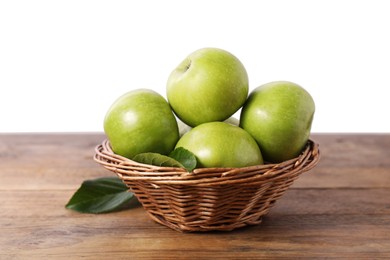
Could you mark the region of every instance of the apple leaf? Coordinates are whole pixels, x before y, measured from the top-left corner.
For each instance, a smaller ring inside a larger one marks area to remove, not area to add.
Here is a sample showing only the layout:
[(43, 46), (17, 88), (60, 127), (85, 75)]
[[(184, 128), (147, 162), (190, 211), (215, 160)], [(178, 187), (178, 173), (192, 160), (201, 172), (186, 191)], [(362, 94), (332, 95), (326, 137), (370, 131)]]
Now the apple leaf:
[(74, 194), (65, 207), (82, 213), (92, 213), (96, 214), (101, 213), (106, 213), (119, 210), (124, 209), (126, 204), (128, 207), (135, 204), (129, 202), (137, 202), (137, 200), (133, 193), (129, 192), (127, 187), (118, 177), (105, 177), (96, 179), (84, 181), (78, 190)]
[(158, 153), (146, 152), (148, 153), (141, 153), (133, 157), (133, 160), (138, 162), (141, 163), (158, 166), (173, 167), (185, 168), (181, 163), (174, 159), (168, 156), (163, 155)]
[(194, 169), (196, 168), (197, 162), (196, 158), (194, 154), (188, 150), (182, 147), (179, 147), (177, 148), (169, 154), (169, 158), (170, 157), (176, 160), (182, 164), (186, 169), (186, 170), (190, 172)]

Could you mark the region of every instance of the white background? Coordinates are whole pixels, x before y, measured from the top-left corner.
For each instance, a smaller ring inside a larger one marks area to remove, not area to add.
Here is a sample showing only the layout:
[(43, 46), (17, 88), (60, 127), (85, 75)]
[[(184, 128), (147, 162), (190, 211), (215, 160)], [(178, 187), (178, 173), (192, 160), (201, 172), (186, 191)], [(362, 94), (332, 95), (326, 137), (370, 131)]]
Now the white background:
[(288, 80), (298, 83), (311, 93), (316, 103), (316, 114), (312, 128), (312, 132), (390, 132), (389, 112), (390, 60), (390, 1), (366, 0), (287, 1), (211, 0), (183, 1), (162, 0), (122, 1), (0, 1), (0, 132), (64, 132), (103, 131), (103, 119), (108, 108), (117, 97), (130, 90), (144, 87), (153, 89), (165, 96), (165, 86), (168, 75), (181, 60), (190, 53), (202, 47), (218, 47), (229, 51), (237, 56), (246, 67), (250, 80), (250, 90), (266, 82), (277, 80)]

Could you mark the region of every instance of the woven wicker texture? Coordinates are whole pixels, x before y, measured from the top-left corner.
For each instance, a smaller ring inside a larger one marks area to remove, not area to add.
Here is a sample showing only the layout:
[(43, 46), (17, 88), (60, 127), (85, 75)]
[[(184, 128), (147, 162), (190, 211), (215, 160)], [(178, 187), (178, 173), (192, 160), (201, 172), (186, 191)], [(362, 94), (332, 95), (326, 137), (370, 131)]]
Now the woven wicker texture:
[(178, 231), (208, 231), (215, 230), (228, 231), (245, 226), (259, 224), (263, 216), (268, 213), (270, 209), (300, 174), (311, 169), (318, 163), (320, 156), (318, 145), (310, 139), (301, 155), (296, 158), (277, 164), (268, 164), (239, 168), (199, 168), (190, 173), (183, 169), (142, 164), (112, 153), (109, 141), (105, 140), (96, 147), (94, 159), (105, 168), (117, 174), (136, 196), (153, 220)]

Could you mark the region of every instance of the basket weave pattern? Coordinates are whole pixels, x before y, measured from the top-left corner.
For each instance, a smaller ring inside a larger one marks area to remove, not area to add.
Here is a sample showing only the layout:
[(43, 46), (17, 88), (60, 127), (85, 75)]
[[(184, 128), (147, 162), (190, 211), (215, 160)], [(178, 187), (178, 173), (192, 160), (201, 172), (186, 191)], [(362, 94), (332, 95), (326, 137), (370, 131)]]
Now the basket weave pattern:
[(136, 196), (152, 219), (159, 223), (179, 231), (207, 231), (216, 230), (227, 231), (249, 225), (255, 225), (260, 223), (262, 218), (298, 177), (302, 173), (311, 169), (318, 163), (320, 156), (318, 145), (310, 139), (301, 155), (296, 158), (277, 164), (268, 164), (239, 168), (199, 168), (189, 173), (180, 168), (155, 166), (139, 163), (115, 154), (112, 150), (109, 141), (105, 140), (96, 147), (94, 159), (105, 168), (117, 174), (119, 178), (123, 181)]

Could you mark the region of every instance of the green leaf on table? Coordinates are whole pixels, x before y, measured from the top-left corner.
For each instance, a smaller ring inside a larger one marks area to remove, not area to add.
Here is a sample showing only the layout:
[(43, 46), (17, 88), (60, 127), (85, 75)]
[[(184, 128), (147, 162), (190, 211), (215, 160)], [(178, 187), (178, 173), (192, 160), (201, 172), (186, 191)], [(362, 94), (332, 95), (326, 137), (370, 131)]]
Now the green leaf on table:
[(79, 189), (75, 193), (66, 205), (65, 207), (82, 213), (106, 213), (122, 209), (127, 203), (129, 206), (131, 201), (136, 201), (136, 198), (133, 193), (129, 192), (127, 187), (118, 177), (105, 177), (96, 179), (84, 181)]
[(197, 162), (196, 158), (194, 154), (188, 150), (182, 147), (179, 147), (177, 148), (169, 154), (169, 158), (170, 157), (176, 160), (182, 164), (187, 170), (187, 171), (191, 172), (192, 170), (196, 168)]
[(146, 153), (141, 153), (133, 157), (133, 160), (138, 162), (140, 163), (158, 166), (170, 167), (174, 167), (185, 168), (181, 163), (174, 159), (164, 155), (157, 153), (148, 152)]

